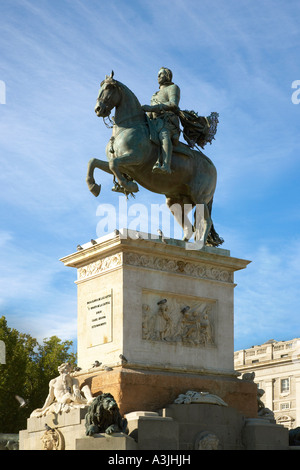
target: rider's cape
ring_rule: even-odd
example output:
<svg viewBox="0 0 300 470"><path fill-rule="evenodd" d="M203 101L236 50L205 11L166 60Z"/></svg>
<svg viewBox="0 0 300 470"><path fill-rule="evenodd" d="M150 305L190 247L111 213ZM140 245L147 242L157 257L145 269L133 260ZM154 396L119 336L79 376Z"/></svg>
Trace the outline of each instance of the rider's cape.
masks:
<svg viewBox="0 0 300 470"><path fill-rule="evenodd" d="M197 143L202 149L208 142L211 144L213 140L217 130L218 118L219 114L214 112L208 117L199 116L196 112L193 111L179 110L178 114L183 130L182 132L185 139L190 147L194 147Z"/></svg>
<svg viewBox="0 0 300 470"><path fill-rule="evenodd" d="M202 148L209 142L211 145L217 130L219 113L213 112L207 117L199 116L195 111L178 110L177 114L183 129L182 132L184 138L191 149L198 145ZM160 145L158 136L157 127L155 124L156 119L150 119L146 113L146 117L150 132L150 138L156 145Z"/></svg>

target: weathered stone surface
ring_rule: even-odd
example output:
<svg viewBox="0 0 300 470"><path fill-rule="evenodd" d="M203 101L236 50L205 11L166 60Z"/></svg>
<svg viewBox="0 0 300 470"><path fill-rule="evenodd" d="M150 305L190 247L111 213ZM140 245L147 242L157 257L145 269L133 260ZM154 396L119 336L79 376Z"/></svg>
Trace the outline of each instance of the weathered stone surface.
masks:
<svg viewBox="0 0 300 470"><path fill-rule="evenodd" d="M77 268L78 308L78 365L86 372L91 371L92 365L96 359L111 367L124 366L119 357L121 353L127 360L127 366L165 371L234 375L233 354L233 334L234 272L245 268L249 261L232 258L227 250L217 249L206 249L199 251L185 250L185 243L163 243L159 240L143 239L132 233L125 238L123 233L115 234L96 240L96 244L83 245L83 249L62 259L66 266ZM160 302L166 300L166 308L162 310Z"/></svg>

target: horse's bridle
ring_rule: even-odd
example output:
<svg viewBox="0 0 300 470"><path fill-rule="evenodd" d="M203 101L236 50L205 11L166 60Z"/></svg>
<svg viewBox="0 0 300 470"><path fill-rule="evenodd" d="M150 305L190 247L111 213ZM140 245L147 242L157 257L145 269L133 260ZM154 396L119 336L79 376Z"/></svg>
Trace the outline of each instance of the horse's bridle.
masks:
<svg viewBox="0 0 300 470"><path fill-rule="evenodd" d="M120 125L122 121L123 122L127 120L128 118L127 116L117 123L115 122L113 118L111 120L110 116L111 110L112 110L114 106L112 106L109 110L109 106L105 102L109 100L110 94L106 97L105 101L101 99L101 96L106 89L107 88L105 88L100 91L98 98L97 99L98 106L101 102L101 105L104 109L103 113L104 111L105 116L102 116L106 127L110 127L110 128L117 124ZM105 83L116 89L122 94L122 90L120 85L119 85L117 81L110 76L111 77L105 77L107 78L100 83L101 89ZM140 113L136 114L138 115L130 116L130 118L135 120L135 119L140 117ZM110 126L105 122L105 118L109 119L112 126ZM97 115L97 112L95 107L95 111Z"/></svg>
<svg viewBox="0 0 300 470"><path fill-rule="evenodd" d="M110 107L107 105L107 101L108 101L111 95L111 93L110 92L104 101L102 97L103 93L108 89L106 88L102 89L101 90L97 99L98 107L103 108L103 113L106 115L102 118L109 117L110 113L114 106ZM102 88L105 83L105 82L109 85L111 85L111 87L119 89L117 82L110 77L108 77L100 84L101 88ZM96 105L95 109L96 115L97 113L97 107Z"/></svg>

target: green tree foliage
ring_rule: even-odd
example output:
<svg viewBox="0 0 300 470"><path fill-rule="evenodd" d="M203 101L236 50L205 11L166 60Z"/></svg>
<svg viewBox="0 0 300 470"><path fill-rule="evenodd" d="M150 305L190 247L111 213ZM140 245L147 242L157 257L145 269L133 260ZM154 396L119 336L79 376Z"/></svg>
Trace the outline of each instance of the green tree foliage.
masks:
<svg viewBox="0 0 300 470"><path fill-rule="evenodd" d="M48 389L49 381L58 375L57 369L60 364L67 362L76 363L76 355L69 350L72 346L72 341L61 341L58 337L54 336L43 340L43 344L39 344L36 339L32 338L29 334L23 334L14 329L8 327L6 319L3 315L0 319L0 340L4 341L6 350L6 364L0 364L0 432L5 433L17 433L22 429L26 429L26 421L30 414L34 409L42 407L48 394ZM27 401L27 405L21 408L15 396L20 396Z"/></svg>

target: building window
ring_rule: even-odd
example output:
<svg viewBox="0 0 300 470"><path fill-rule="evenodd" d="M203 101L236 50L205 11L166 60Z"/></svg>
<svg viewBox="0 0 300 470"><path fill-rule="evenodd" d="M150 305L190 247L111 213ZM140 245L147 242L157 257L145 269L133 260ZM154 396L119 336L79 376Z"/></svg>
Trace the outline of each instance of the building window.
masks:
<svg viewBox="0 0 300 470"><path fill-rule="evenodd" d="M280 405L280 409L283 410L291 408L290 407L290 403L288 402L284 402L286 403L281 403Z"/></svg>
<svg viewBox="0 0 300 470"><path fill-rule="evenodd" d="M284 379L282 379L281 382L280 389L281 393L285 393L290 391L290 383L288 378Z"/></svg>

